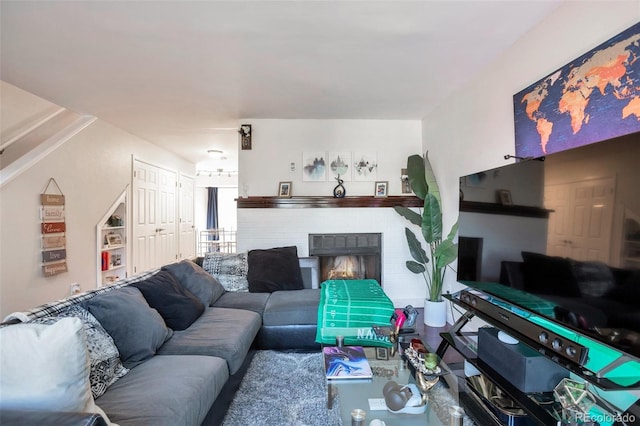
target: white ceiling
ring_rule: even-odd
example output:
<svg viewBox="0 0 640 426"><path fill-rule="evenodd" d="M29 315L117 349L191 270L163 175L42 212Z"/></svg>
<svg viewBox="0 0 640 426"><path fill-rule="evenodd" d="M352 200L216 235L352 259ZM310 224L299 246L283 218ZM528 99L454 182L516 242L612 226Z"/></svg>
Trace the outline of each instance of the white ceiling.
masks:
<svg viewBox="0 0 640 426"><path fill-rule="evenodd" d="M564 0L498 1L136 1L0 1L1 79L73 111L93 115L197 163L206 158L206 149L224 149L229 160L225 163L203 164L199 167L222 167L233 170L237 161L239 119L247 118L384 119L420 119L556 9Z"/></svg>

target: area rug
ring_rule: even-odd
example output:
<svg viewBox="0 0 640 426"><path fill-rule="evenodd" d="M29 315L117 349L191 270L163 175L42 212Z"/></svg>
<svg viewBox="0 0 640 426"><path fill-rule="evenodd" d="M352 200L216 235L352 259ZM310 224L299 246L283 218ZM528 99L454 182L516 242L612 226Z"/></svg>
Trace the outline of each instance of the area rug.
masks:
<svg viewBox="0 0 640 426"><path fill-rule="evenodd" d="M223 422L223 426L280 426L285 425L308 426L340 426L339 407L335 401L331 410L327 410L327 394L321 353L294 353L274 351L259 351L254 357L230 406Z"/></svg>

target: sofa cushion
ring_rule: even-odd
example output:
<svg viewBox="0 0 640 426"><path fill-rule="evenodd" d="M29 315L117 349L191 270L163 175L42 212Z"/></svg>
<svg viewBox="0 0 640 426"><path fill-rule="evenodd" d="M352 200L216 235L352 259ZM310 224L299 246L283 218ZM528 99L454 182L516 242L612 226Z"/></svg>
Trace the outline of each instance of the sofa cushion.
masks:
<svg viewBox="0 0 640 426"><path fill-rule="evenodd" d="M262 324L262 319L257 313L246 310L211 307L206 309L204 314L186 330L174 332L173 336L157 353L161 355L200 355L217 356L226 360L231 374L237 372L244 360L258 331Z"/></svg>
<svg viewBox="0 0 640 426"><path fill-rule="evenodd" d="M317 324L318 312L318 308L320 297L320 289L304 289L293 291L275 291L268 300L263 316L263 325L268 326L291 325L308 325Z"/></svg>
<svg viewBox="0 0 640 426"><path fill-rule="evenodd" d="M523 251L522 256L524 262L523 266L525 290L532 293L575 297L580 296L580 291L574 275L570 259Z"/></svg>
<svg viewBox="0 0 640 426"><path fill-rule="evenodd" d="M260 293L238 292L226 292L212 305L215 307L250 310L259 314L262 316L264 312L267 301L270 297L270 293Z"/></svg>
<svg viewBox="0 0 640 426"><path fill-rule="evenodd" d="M156 309L163 319L168 327L174 330L183 330L189 327L204 311L204 304L183 286L179 284L175 278L169 271L163 270L145 280L130 285L134 287L138 288L146 300L150 307Z"/></svg>
<svg viewBox="0 0 640 426"><path fill-rule="evenodd" d="M179 262L168 265L162 267L162 269L170 272L176 278L179 283L185 287L202 302L204 306L209 306L215 302L225 291L224 287L220 283L214 276L208 273L201 267L197 265L191 260L186 259Z"/></svg>
<svg viewBox="0 0 640 426"><path fill-rule="evenodd" d="M200 425L229 377L226 363L223 359L207 356L156 356L132 369L129 374L114 384L97 402L108 414L112 421L121 426L155 426Z"/></svg>
<svg viewBox="0 0 640 426"><path fill-rule="evenodd" d="M212 275L219 281L226 291L248 291L247 270L248 272L247 253L206 253L204 257L202 266L204 270Z"/></svg>
<svg viewBox="0 0 640 426"><path fill-rule="evenodd" d="M5 410L90 412L102 414L108 424L108 419L94 401L89 380L90 366L86 345L86 338L80 318L60 318L52 324L27 323L8 326L0 329L0 387L2 394L0 401L0 409Z"/></svg>
<svg viewBox="0 0 640 426"><path fill-rule="evenodd" d="M90 373L89 377L90 381L92 394L95 399L104 393L110 385L126 374L129 370L124 367L119 357L119 352L113 340L93 315L78 305L73 305L51 317L36 318L28 323L51 325L63 318L70 317L81 319L86 338L87 347L90 363Z"/></svg>
<svg viewBox="0 0 640 426"><path fill-rule="evenodd" d="M301 271L298 259L297 250L297 246L288 246L262 250L251 250L248 254L248 279L250 292L273 292L279 290L298 290L304 288Z"/></svg>
<svg viewBox="0 0 640 426"><path fill-rule="evenodd" d="M157 311L149 306L141 292L135 287L127 286L95 297L84 302L84 308L94 315L104 328L111 336L119 351L124 367L131 368L152 357L163 343L170 338L173 332L166 325L163 319Z"/></svg>

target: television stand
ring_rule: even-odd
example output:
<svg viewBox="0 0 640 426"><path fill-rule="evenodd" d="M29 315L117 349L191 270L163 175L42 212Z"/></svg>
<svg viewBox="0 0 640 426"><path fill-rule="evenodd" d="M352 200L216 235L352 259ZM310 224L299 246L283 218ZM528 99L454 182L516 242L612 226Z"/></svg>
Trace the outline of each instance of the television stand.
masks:
<svg viewBox="0 0 640 426"><path fill-rule="evenodd" d="M479 370L483 376L496 386L522 408L537 423L548 425L563 425L555 411L561 408L559 403L553 403L553 392L540 393L543 399L535 398L536 394L523 392L491 366L477 356L477 332L466 332L462 329L476 316L492 326L504 331L556 363L601 389L631 390L637 388L637 384L625 387L620 384L604 378L597 372L592 372L585 367L586 355L579 351L573 361L568 357L562 357L548 350L544 343L533 339L529 336L539 336L545 329L541 328L532 335L529 329L519 330L520 321L528 321L520 317L518 321L509 322L512 317L506 306L504 312L493 311L475 299L463 298L465 290L454 294L443 295L447 299L465 311L456 322L445 332L440 333L442 340L436 352L441 359L450 347L458 353L469 363ZM623 410L619 410L606 401L598 398L597 405L615 414L623 414ZM635 416L636 419L640 419L640 407L637 402L629 407L624 414ZM459 386L470 395L474 394L466 384ZM494 309L504 309L500 306L492 305ZM502 301L496 299L496 304L501 305ZM579 344L567 338L567 342ZM535 323L536 328L541 326ZM588 347L584 351L588 353Z"/></svg>

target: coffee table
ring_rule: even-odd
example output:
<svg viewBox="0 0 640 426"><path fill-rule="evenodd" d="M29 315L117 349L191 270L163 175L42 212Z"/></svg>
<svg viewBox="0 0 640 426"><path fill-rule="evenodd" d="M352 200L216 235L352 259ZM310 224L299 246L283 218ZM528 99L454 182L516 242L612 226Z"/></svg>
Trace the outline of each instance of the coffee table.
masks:
<svg viewBox="0 0 640 426"><path fill-rule="evenodd" d="M367 413L364 425L368 425L372 419L384 420L387 426L398 425L429 425L440 426L448 423L448 419L445 424L437 415L432 400L428 401L425 413L419 414L409 414L393 413L385 409L381 410L371 410L368 399L383 399L383 386L391 380L401 385L409 383L415 384L410 368L400 354L390 355L390 350L387 350L388 359L385 359L376 347L365 347L365 353L374 373L373 379L361 380L327 380L328 402L328 408L331 409L337 400L339 403L340 415L343 425L347 426L351 425L351 411L355 409L362 409ZM445 374L440 378L448 383L447 376L453 376L443 363L440 363ZM457 387L450 388L452 396L457 396ZM451 380L453 386L457 386L457 381Z"/></svg>

